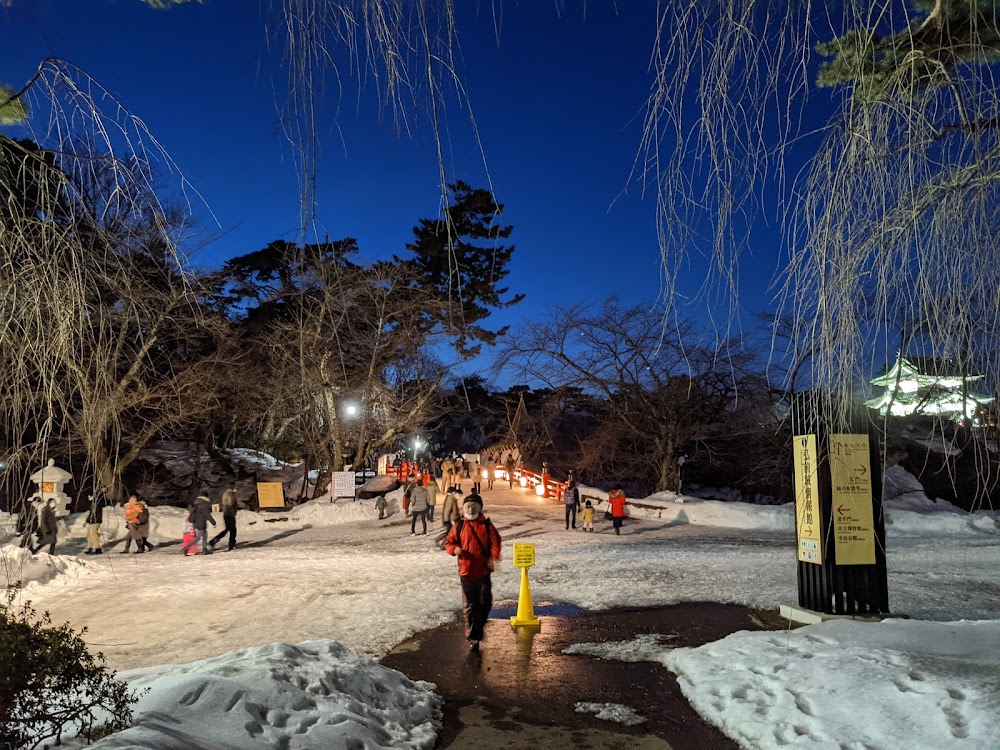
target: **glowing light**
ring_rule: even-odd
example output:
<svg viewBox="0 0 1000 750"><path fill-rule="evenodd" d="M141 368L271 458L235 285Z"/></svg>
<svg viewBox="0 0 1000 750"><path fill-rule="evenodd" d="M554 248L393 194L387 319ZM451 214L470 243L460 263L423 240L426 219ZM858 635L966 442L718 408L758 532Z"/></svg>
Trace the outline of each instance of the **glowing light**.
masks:
<svg viewBox="0 0 1000 750"><path fill-rule="evenodd" d="M482 473L482 478L487 479L489 479L489 474L488 470L483 470Z"/></svg>
<svg viewBox="0 0 1000 750"><path fill-rule="evenodd" d="M522 488L526 488L528 482L526 477L522 476L519 480L519 484Z"/></svg>
<svg viewBox="0 0 1000 750"><path fill-rule="evenodd" d="M540 483L535 486L535 493L540 497L544 496L545 492L545 486Z"/></svg>

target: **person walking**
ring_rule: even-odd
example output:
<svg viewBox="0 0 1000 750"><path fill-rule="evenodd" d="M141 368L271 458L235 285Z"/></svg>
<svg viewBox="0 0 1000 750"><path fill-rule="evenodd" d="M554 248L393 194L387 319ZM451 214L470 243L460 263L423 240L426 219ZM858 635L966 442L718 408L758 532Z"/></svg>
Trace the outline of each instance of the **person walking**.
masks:
<svg viewBox="0 0 1000 750"><path fill-rule="evenodd" d="M382 521L385 517L385 512L387 507L387 503L386 499L383 495L379 495L376 499L375 506L378 513L378 519Z"/></svg>
<svg viewBox="0 0 1000 750"><path fill-rule="evenodd" d="M472 494L480 495L481 490L481 484L483 476L483 467L478 457L473 463L471 468L472 490Z"/></svg>
<svg viewBox="0 0 1000 750"><path fill-rule="evenodd" d="M192 524L195 532L194 539L184 544L182 553L187 554L188 549L200 543L203 556L210 553L207 536L207 524L217 525L211 511L211 502L207 496L198 496L189 515Z"/></svg>
<svg viewBox="0 0 1000 750"><path fill-rule="evenodd" d="M90 506L87 518L87 548L84 553L90 555L103 553L100 540L100 530L103 520L103 506L99 499L93 495L89 495Z"/></svg>
<svg viewBox="0 0 1000 750"><path fill-rule="evenodd" d="M216 544L224 537L228 534L228 550L231 551L235 549L237 542L237 525L236 521L237 517L238 505L235 488L229 488L223 492L221 500L221 508L224 524L224 529L209 541L209 549L214 552Z"/></svg>
<svg viewBox="0 0 1000 750"><path fill-rule="evenodd" d="M154 546L148 542L148 537L150 533L150 513L148 505L144 499L138 499L141 510L139 516L137 534L138 532L139 550L141 552L154 549Z"/></svg>
<svg viewBox="0 0 1000 750"><path fill-rule="evenodd" d="M416 484L412 490L410 496L411 528L411 536L415 534L416 525L418 517L422 524L422 534L426 534L427 528L427 522L428 494L426 489L423 488L423 479L417 479Z"/></svg>
<svg viewBox="0 0 1000 750"><path fill-rule="evenodd" d="M41 509L37 534L38 544L31 549L32 554L37 554L44 546L49 545L48 555L55 555L55 549L57 538L57 520L55 512L56 500L50 498Z"/></svg>
<svg viewBox="0 0 1000 750"><path fill-rule="evenodd" d="M133 541L137 544L135 554L143 553L145 548L140 536L140 517L142 513L142 507L138 500L137 496L133 493L129 498L124 508L124 512L127 532L126 544L122 554L128 553Z"/></svg>
<svg viewBox="0 0 1000 750"><path fill-rule="evenodd" d="M587 500L582 510L582 528L584 532L593 532L593 521L594 511L591 500Z"/></svg>
<svg viewBox="0 0 1000 750"><path fill-rule="evenodd" d="M614 529L616 535L620 535L620 530L626 515L626 511L625 507L627 503L624 492L619 484L617 484L609 494L608 500Z"/></svg>
<svg viewBox="0 0 1000 750"><path fill-rule="evenodd" d="M455 487L449 486L445 495L443 502L441 518L444 531L435 541L441 549L444 549L444 543L452 527L461 517L461 505L459 495Z"/></svg>
<svg viewBox="0 0 1000 750"><path fill-rule="evenodd" d="M501 554L501 537L489 519L482 512L483 504L480 495L471 494L463 500L462 515L449 532L444 546L449 555L458 557L458 565L466 624L465 634L471 651L478 651L484 636L484 628L493 604L491 574Z"/></svg>
<svg viewBox="0 0 1000 750"><path fill-rule="evenodd" d="M408 478L407 482L404 487L403 501L402 501L404 512L407 517L411 516L412 490L417 486L417 478L415 474L411 474Z"/></svg>
<svg viewBox="0 0 1000 750"><path fill-rule="evenodd" d="M16 531L20 536L19 546L30 551L32 544L32 537L37 537L40 513L41 498L37 494L24 502L21 510L18 514L16 526Z"/></svg>
<svg viewBox="0 0 1000 750"><path fill-rule="evenodd" d="M512 454L508 453L508 455L504 465L509 483L509 488L512 488L514 480L514 473L516 468L516 464L513 458Z"/></svg>
<svg viewBox="0 0 1000 750"><path fill-rule="evenodd" d="M433 522L435 518L436 504L439 491L439 487L436 480L432 477L425 487L428 497L427 521Z"/></svg>
<svg viewBox="0 0 1000 750"><path fill-rule="evenodd" d="M566 530L570 529L572 522L572 528L576 529L576 520L577 512L580 508L579 492L573 476L571 475L563 494L563 500L565 507L565 518Z"/></svg>
<svg viewBox="0 0 1000 750"><path fill-rule="evenodd" d="M446 457L442 462L442 473L444 485L449 488L455 484L454 479L454 460L450 457Z"/></svg>

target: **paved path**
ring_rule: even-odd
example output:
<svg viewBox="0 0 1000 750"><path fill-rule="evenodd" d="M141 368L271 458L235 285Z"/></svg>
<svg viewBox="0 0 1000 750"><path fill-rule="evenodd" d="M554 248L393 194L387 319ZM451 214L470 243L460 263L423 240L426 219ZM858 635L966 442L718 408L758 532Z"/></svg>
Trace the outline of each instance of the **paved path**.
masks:
<svg viewBox="0 0 1000 750"><path fill-rule="evenodd" d="M595 749L670 748L677 750L731 750L738 746L700 718L682 695L673 674L661 665L648 662L627 663L561 653L574 643L624 641L641 634L658 634L679 646L694 646L719 639L738 630L758 630L763 624L751 610L733 605L693 603L653 609L614 611L542 618L542 627L535 636L514 633L508 621L510 610L494 612L504 617L490 620L481 654L469 654L460 619L405 641L382 660L382 664L402 671L410 677L434 682L445 701L444 726L438 747L453 750L515 749L532 748L587 750ZM597 719L594 715L575 711L576 702L615 703L629 707L646 721L633 727Z"/></svg>

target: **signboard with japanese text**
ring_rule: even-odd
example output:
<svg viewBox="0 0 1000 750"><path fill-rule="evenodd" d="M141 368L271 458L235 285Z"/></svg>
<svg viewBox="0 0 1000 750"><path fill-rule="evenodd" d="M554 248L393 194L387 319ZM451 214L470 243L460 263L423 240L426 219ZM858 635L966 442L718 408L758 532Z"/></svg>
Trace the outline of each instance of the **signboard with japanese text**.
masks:
<svg viewBox="0 0 1000 750"><path fill-rule="evenodd" d="M285 504L283 489L283 485L279 482L274 483L266 482L257 482L258 502L259 508L284 508Z"/></svg>
<svg viewBox="0 0 1000 750"><path fill-rule="evenodd" d="M513 546L513 566L521 568L527 568L535 565L535 545L531 543L515 543Z"/></svg>
<svg viewBox="0 0 1000 750"><path fill-rule="evenodd" d="M869 439L867 434L830 434L830 455L833 529L837 565L875 565L875 543Z"/></svg>
<svg viewBox="0 0 1000 750"><path fill-rule="evenodd" d="M333 498L355 498L355 473L352 471L339 471L333 473Z"/></svg>
<svg viewBox="0 0 1000 750"><path fill-rule="evenodd" d="M795 506L798 560L821 565L823 561L822 540L821 536L822 522L820 509L816 445L816 435L793 436L793 455L795 486Z"/></svg>

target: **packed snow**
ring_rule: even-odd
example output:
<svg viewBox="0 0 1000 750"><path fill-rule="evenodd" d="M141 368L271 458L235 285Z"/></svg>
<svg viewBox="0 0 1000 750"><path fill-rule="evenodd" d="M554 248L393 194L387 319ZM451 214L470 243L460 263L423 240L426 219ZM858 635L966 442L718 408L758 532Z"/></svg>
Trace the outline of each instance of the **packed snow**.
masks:
<svg viewBox="0 0 1000 750"><path fill-rule="evenodd" d="M620 704L608 703L576 702L575 707L576 712L594 714L598 719L620 723L629 726L634 726L642 723L646 720L629 708Z"/></svg>
<svg viewBox="0 0 1000 750"><path fill-rule="evenodd" d="M278 643L244 649L188 664L150 667L118 674L130 687L144 692L136 706L132 727L95 743L94 749L133 748L144 750L199 747L271 750L279 746L288 750L373 748L432 749L440 726L441 704L431 684L413 681L333 641L312 641L293 645Z"/></svg>
<svg viewBox="0 0 1000 750"><path fill-rule="evenodd" d="M379 522L373 500L331 502L325 497L282 513L239 513L237 551L185 559L179 554L182 510L152 509L154 552L119 557L123 524L114 512L105 520L107 554L75 557L83 548L83 518L71 517L54 559L43 553L33 556L9 544L0 549L9 581L25 583L22 597L57 620L89 627L85 638L133 685L154 688L140 705L138 735L107 737L105 747L225 746L211 727L231 721L252 742L298 746L303 728L339 726L373 748L383 735L367 735L356 689L333 690L313 708L297 701L309 689L279 676L299 673L302 654L328 649L338 663L383 655L413 634L451 620L462 605L454 561L434 545L441 522L430 523L428 536L411 536L398 491L389 494L389 518ZM674 669L694 707L746 748L829 747L829 736L840 735L845 747L892 748L907 746L981 750L997 731L1000 588L1000 536L995 515L962 513L918 497L912 487L886 503L890 606L913 621L827 623L786 633L741 633L697 649L670 651L670 641L649 635L624 644L578 645L581 659L604 648L607 658L651 658ZM535 600L561 602L588 609L663 605L686 601L717 601L773 609L796 600L792 508L705 501L666 493L635 501L620 538L610 533L600 491L583 488L596 506L594 535L564 530L562 505L517 488L485 491L485 510L504 537L504 561L493 576L496 600L517 598L520 572L508 563L513 541L533 541L538 562L530 577ZM436 705L415 689L373 672L370 680L384 684L400 730L388 746L420 747ZM223 685L254 649L266 649L273 686L249 671ZM197 692L197 710L187 710L180 698ZM846 729L845 717L860 717Z"/></svg>

